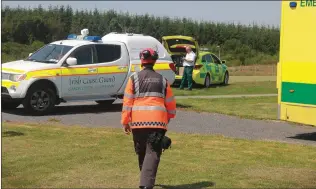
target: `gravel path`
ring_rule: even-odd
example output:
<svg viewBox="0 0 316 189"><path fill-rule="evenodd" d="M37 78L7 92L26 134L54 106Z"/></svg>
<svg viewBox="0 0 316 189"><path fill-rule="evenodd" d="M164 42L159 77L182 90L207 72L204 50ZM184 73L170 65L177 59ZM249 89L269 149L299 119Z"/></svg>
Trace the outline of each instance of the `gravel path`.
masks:
<svg viewBox="0 0 316 189"><path fill-rule="evenodd" d="M281 122L271 121L249 120L236 117L218 114L206 113L199 113L182 111L178 111L176 119L171 121L169 128L170 131L186 133L219 134L226 136L240 138L258 140L267 140L280 141L292 143L298 143L312 145L316 145L316 127L302 126ZM61 123L67 125L79 125L89 127L112 127L121 128L120 122L121 110L122 106L119 101L110 108L101 107L92 102L81 102L79 103L69 103L56 107L56 113L51 115L38 117L26 116L23 109L19 108L13 111L6 113L2 112L2 121L36 122L47 122L57 120Z"/></svg>

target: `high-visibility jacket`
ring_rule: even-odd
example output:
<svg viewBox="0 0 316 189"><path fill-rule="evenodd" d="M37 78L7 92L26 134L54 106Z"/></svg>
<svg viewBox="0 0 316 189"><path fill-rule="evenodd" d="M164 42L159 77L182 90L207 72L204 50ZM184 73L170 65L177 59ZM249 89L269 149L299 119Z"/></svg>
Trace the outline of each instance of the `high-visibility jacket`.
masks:
<svg viewBox="0 0 316 189"><path fill-rule="evenodd" d="M125 125L130 124L131 129L148 128L158 128L167 130L167 125L170 119L175 117L176 113L176 103L170 86L165 78L161 75L153 70L154 69L146 68L141 71L134 73L129 79L125 91L123 101L121 124Z"/></svg>

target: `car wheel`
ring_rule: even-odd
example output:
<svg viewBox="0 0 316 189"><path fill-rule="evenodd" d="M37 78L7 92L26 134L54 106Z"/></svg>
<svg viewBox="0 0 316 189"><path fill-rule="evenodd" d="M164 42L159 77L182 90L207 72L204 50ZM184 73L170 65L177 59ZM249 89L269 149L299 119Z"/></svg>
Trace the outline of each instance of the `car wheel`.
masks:
<svg viewBox="0 0 316 189"><path fill-rule="evenodd" d="M23 105L26 110L33 115L39 116L49 114L55 106L56 99L56 95L52 89L42 86L33 86L28 92L23 102Z"/></svg>
<svg viewBox="0 0 316 189"><path fill-rule="evenodd" d="M210 87L211 79L210 81L210 76L207 74L205 78L204 86L205 88L209 88Z"/></svg>
<svg viewBox="0 0 316 189"><path fill-rule="evenodd" d="M222 84L224 85L228 85L229 80L229 76L228 72L225 72L224 80Z"/></svg>
<svg viewBox="0 0 316 189"><path fill-rule="evenodd" d="M104 106L108 105L112 105L113 104L115 100L100 100L95 102L98 103L100 105L106 105Z"/></svg>
<svg viewBox="0 0 316 189"><path fill-rule="evenodd" d="M22 102L2 102L2 109L5 110L9 110L17 108L21 103Z"/></svg>

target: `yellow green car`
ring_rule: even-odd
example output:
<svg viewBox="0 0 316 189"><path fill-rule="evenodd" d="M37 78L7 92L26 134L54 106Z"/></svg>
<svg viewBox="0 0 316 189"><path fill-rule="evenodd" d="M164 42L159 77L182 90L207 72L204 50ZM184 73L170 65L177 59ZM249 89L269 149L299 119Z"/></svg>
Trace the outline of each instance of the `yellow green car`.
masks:
<svg viewBox="0 0 316 189"><path fill-rule="evenodd" d="M196 55L196 63L193 72L193 81L195 84L202 85L207 88L212 84L222 84L226 85L229 81L229 73L226 65L224 60L220 60L215 54L199 48L198 42L192 37L187 36L183 36L166 36L162 37L162 43L168 52L171 56L175 64L176 70L176 74L175 83L179 83L181 82L183 70L182 59L186 54L185 47L190 45L192 49Z"/></svg>

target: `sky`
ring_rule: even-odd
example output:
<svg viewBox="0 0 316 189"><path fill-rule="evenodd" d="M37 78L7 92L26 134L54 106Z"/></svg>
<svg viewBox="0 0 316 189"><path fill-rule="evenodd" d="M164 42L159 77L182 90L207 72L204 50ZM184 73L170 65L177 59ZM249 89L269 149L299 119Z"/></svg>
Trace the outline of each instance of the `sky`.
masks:
<svg viewBox="0 0 316 189"><path fill-rule="evenodd" d="M230 22L245 24L250 24L254 23L279 27L280 23L281 7L281 1L2 1L2 6L18 7L16 6L34 8L41 4L43 8L47 8L50 5L69 5L74 9L94 9L96 8L102 11L113 9L119 12L127 12L135 14L147 14L158 16L166 16L184 18L182 17L190 18L194 20L199 20L232 23Z"/></svg>

